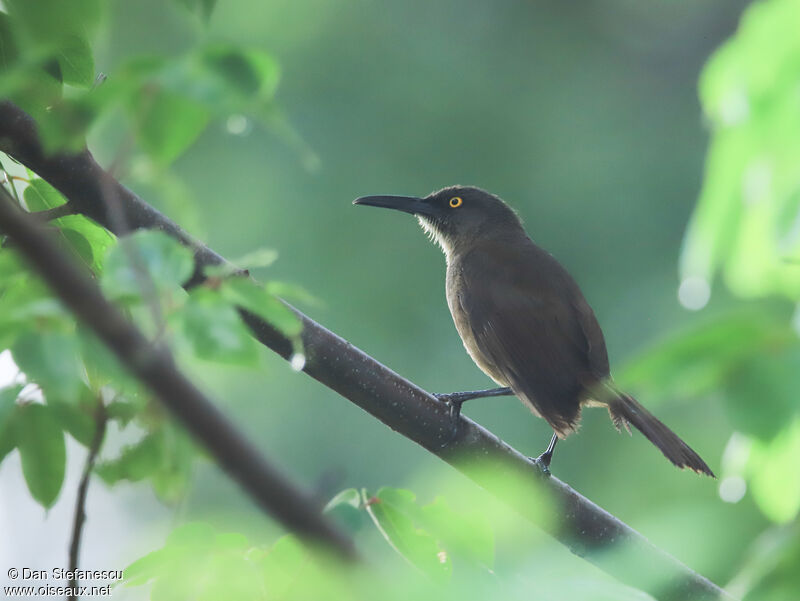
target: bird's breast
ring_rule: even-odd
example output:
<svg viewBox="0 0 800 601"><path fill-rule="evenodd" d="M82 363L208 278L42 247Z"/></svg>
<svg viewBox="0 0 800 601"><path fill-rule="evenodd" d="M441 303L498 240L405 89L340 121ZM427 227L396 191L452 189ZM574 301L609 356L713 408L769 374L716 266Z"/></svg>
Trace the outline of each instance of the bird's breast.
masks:
<svg viewBox="0 0 800 601"><path fill-rule="evenodd" d="M446 296L449 309L457 331L467 352L479 368L499 385L504 387L509 385L500 371L489 357L483 353L475 337L473 328L480 324L471 324L468 314L465 308L469 301L467 297L469 290L463 280L463 273L460 266L452 262L448 267L446 281Z"/></svg>

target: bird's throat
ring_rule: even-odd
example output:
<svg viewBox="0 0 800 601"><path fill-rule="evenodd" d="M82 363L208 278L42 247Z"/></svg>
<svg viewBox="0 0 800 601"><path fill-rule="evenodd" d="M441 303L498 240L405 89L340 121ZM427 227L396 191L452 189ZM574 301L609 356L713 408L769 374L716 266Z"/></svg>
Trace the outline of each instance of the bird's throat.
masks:
<svg viewBox="0 0 800 601"><path fill-rule="evenodd" d="M437 244L441 248L448 259L452 251L452 246L450 243L449 237L445 234L438 223L432 219L426 216L417 215L417 219L420 225L431 240Z"/></svg>

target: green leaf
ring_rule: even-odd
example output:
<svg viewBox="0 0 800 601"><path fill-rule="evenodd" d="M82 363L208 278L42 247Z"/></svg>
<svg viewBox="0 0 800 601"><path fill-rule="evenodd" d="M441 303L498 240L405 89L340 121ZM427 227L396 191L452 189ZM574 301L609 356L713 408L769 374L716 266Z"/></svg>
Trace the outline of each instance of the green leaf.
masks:
<svg viewBox="0 0 800 601"><path fill-rule="evenodd" d="M210 525L200 522L192 522L179 526L169 534L164 546L160 549L156 550L135 561L124 569L125 580L126 586L137 586L158 579L174 577L174 573L182 569L181 565L194 558L197 566L204 563L206 553L212 550L215 539L215 532ZM195 578L195 582L201 579Z"/></svg>
<svg viewBox="0 0 800 601"><path fill-rule="evenodd" d="M254 365L258 359L257 344L244 326L237 311L216 292L205 288L196 288L190 292L189 297L182 311L173 318L179 321L180 332L194 355L203 359L233 364Z"/></svg>
<svg viewBox="0 0 800 601"><path fill-rule="evenodd" d="M800 562L800 532L796 523L788 526L770 529L764 532L755 542L744 565L728 588L730 590L747 590L746 594L742 597L742 601L781 601L794 598L796 591L800 589L800 572L796 569Z"/></svg>
<svg viewBox="0 0 800 601"><path fill-rule="evenodd" d="M236 533L216 533L209 525L201 523L191 523L179 527L171 534L163 547L134 562L124 570L126 586L134 586L152 582L150 597L153 601L185 599L201 601L215 601L219 599L276 601L281 600L351 599L368 598L363 594L356 594L354 575L337 562L328 567L325 556L315 556L292 535L283 536L268 550L251 546L243 535Z"/></svg>
<svg viewBox="0 0 800 601"><path fill-rule="evenodd" d="M121 425L123 427L132 421L140 411L140 407L133 403L121 400L114 400L105 407L106 414L109 419L118 421Z"/></svg>
<svg viewBox="0 0 800 601"><path fill-rule="evenodd" d="M253 564L248 561L241 550L235 551L219 549L209 557L207 571L207 578L203 584L202 590L197 596L198 601L217 601L221 599L241 600L264 599L264 583L259 572Z"/></svg>
<svg viewBox="0 0 800 601"><path fill-rule="evenodd" d="M157 600L194 599L201 601L222 599L245 600L274 598L265 596L265 589L272 586L263 579L259 561L260 550L252 549L243 535L236 533L216 534L212 527L204 523L191 523L180 526L170 534L163 548L153 552L138 560L124 570L126 585L133 586L153 582L150 599Z"/></svg>
<svg viewBox="0 0 800 601"><path fill-rule="evenodd" d="M101 272L101 262L115 238L106 230L82 215L69 215L53 221L53 225L57 226L68 246L96 273ZM23 191L23 197L29 210L33 212L48 210L66 203L66 199L57 190L44 180L32 177L29 186Z"/></svg>
<svg viewBox="0 0 800 601"><path fill-rule="evenodd" d="M361 494L354 488L350 488L342 491L332 498L324 508L324 512L328 514L334 520L342 525L349 532L354 533L362 528L364 521L364 513L361 507Z"/></svg>
<svg viewBox="0 0 800 601"><path fill-rule="evenodd" d="M67 432L78 442L87 448L92 444L95 434L97 426L96 421L90 410L87 407L55 402L48 404L60 428Z"/></svg>
<svg viewBox="0 0 800 601"><path fill-rule="evenodd" d="M11 249L0 247L0 287L10 279L25 274L26 270L16 252Z"/></svg>
<svg viewBox="0 0 800 601"><path fill-rule="evenodd" d="M75 335L56 332L35 332L31 331L23 334L16 340L11 349L15 362L31 381L41 386L48 400L61 401L69 403L77 401L86 391L86 387L81 378L83 368L80 361L78 340Z"/></svg>
<svg viewBox="0 0 800 601"><path fill-rule="evenodd" d="M800 184L796 172L800 148L800 113L797 109L797 86L800 79L800 36L796 35L800 12L795 1L772 0L752 4L743 14L738 30L709 60L700 79L700 98L712 130L701 194L687 230L681 261L681 273L684 278L699 277L710 283L717 271L723 271L728 287L736 294L747 298L780 295L795 300L800 296L800 270L796 264L800 253L800 238L797 234L796 216L800 207Z"/></svg>
<svg viewBox="0 0 800 601"><path fill-rule="evenodd" d="M56 299L51 297L50 292L40 280L31 277L22 273L9 278L0 280L0 339L5 347L12 347L16 339L23 334L30 333L32 329L39 327L65 327L72 319Z"/></svg>
<svg viewBox="0 0 800 601"><path fill-rule="evenodd" d="M103 263L109 249L113 246L115 239L113 235L89 219L81 215L70 215L55 220L54 224L59 227L67 242L88 265L95 274L102 274ZM88 243L88 247L84 243Z"/></svg>
<svg viewBox="0 0 800 601"><path fill-rule="evenodd" d="M762 442L754 441L748 466L749 479L753 490L754 498L765 515L777 523L787 523L795 518L800 510L800 478L786 476L796 473L798 458L800 454L800 418L796 418L777 436L771 442Z"/></svg>
<svg viewBox="0 0 800 601"><path fill-rule="evenodd" d="M121 480L128 480L134 482L142 480L151 476L159 469L165 453L163 434L161 430L147 435L137 443L125 447L116 459L98 464L95 469L96 473L108 484L113 484Z"/></svg>
<svg viewBox="0 0 800 601"><path fill-rule="evenodd" d="M0 463L4 458L16 445L16 441L14 429L14 422L19 408L16 402L17 397L22 389L22 385L14 385L0 389Z"/></svg>
<svg viewBox="0 0 800 601"><path fill-rule="evenodd" d="M68 35L62 42L58 51L57 58L64 83L85 87L90 87L94 82L94 60L91 47L85 37L76 35Z"/></svg>
<svg viewBox="0 0 800 601"><path fill-rule="evenodd" d="M157 429L149 433L136 443L125 447L117 458L102 463L96 466L95 471L107 484L113 484L122 480L134 482L149 479L155 491L163 501L172 502L177 501L184 494L190 479L191 467L196 453L188 435L166 422L159 425Z"/></svg>
<svg viewBox="0 0 800 601"><path fill-rule="evenodd" d="M24 60L24 58L4 72L0 78L0 93L29 113L38 121L47 119L49 110L60 102L62 98L62 82L52 74L43 69L39 61ZM57 62L52 61L55 66L57 71Z"/></svg>
<svg viewBox="0 0 800 601"><path fill-rule="evenodd" d="M43 179L32 177L28 185L23 192L23 198L28 209L32 212L47 210L64 204L68 201L56 189Z"/></svg>
<svg viewBox="0 0 800 601"><path fill-rule="evenodd" d="M204 269L205 275L211 277L227 277L236 274L241 270L258 268L270 266L277 258L278 254L276 250L263 248L265 249L259 249L224 264L209 266Z"/></svg>
<svg viewBox="0 0 800 601"><path fill-rule="evenodd" d="M101 285L105 293L114 298L141 298L142 288L150 282L161 292L177 289L189 279L194 269L194 261L191 251L165 233L157 230L142 230L120 239L117 245L111 249L105 261Z"/></svg>
<svg viewBox="0 0 800 601"><path fill-rule="evenodd" d="M411 491L399 489L383 488L373 497L368 497L367 492L362 493L365 505L370 516L375 524L386 539L405 559L435 581L444 582L448 581L452 573L451 559L445 550L438 545L436 540L430 533L415 526L414 519L419 517L419 509L415 503L415 496Z"/></svg>
<svg viewBox="0 0 800 601"><path fill-rule="evenodd" d="M126 586L139 586L145 584L162 575L169 564L169 551L162 548L149 553L128 565L123 571L124 577L124 582Z"/></svg>
<svg viewBox="0 0 800 601"><path fill-rule="evenodd" d="M330 512L340 506L348 506L359 510L361 506L361 496L358 490L354 488L350 488L342 491L333 497L326 505L324 509L325 512Z"/></svg>
<svg viewBox="0 0 800 601"><path fill-rule="evenodd" d="M159 87L145 87L133 106L134 116L138 124L137 132L139 140L143 148L155 162L163 164L169 164L184 152L197 138L207 125L210 115L207 109L201 104L179 93Z"/></svg>
<svg viewBox="0 0 800 601"><path fill-rule="evenodd" d="M116 357L95 335L89 328L78 324L77 331L80 348L80 355L86 370L90 388L95 391L100 390L103 386L112 385L116 392L124 393L129 402L141 396L141 383L122 367Z"/></svg>
<svg viewBox="0 0 800 601"><path fill-rule="evenodd" d="M61 153L80 153L86 146L86 136L91 126L99 116L102 106L87 89L82 95L61 99L43 112L36 114L37 124L40 131L43 146L48 154Z"/></svg>
<svg viewBox="0 0 800 601"><path fill-rule="evenodd" d="M189 522L178 527L169 534L166 542L166 546L182 546L198 548L208 548L212 547L215 541L216 535L214 528L209 524L204 522Z"/></svg>
<svg viewBox="0 0 800 601"><path fill-rule="evenodd" d="M94 254L91 245L84 235L75 230L66 228L61 228L61 233L67 241L69 245L81 260L89 266L93 265L94 261Z"/></svg>
<svg viewBox="0 0 800 601"><path fill-rule="evenodd" d="M103 0L72 0L65 2L58 0L6 0L5 5L16 26L22 29L40 44L49 44L56 45L73 36L85 36L96 28L102 19L104 6Z"/></svg>
<svg viewBox="0 0 800 601"><path fill-rule="evenodd" d="M769 350L771 354L777 351L788 352L798 347L797 338L788 326L788 316L763 310L747 310L720 317L669 337L639 355L614 378L625 388L646 390L648 395L664 398L693 398L719 389L747 362Z"/></svg>
<svg viewBox="0 0 800 601"><path fill-rule="evenodd" d="M272 280L264 284L265 289L271 294L281 299L293 302L305 304L311 306L318 306L322 303L318 298L314 296L302 287L296 284Z"/></svg>
<svg viewBox="0 0 800 601"><path fill-rule="evenodd" d="M725 408L733 426L736 430L764 441L770 440L791 421L798 408L796 399L800 378L797 367L800 363L800 349L795 346L787 349L768 347L739 364L736 369L732 369L723 384L725 392Z"/></svg>
<svg viewBox="0 0 800 601"><path fill-rule="evenodd" d="M63 433L49 406L37 404L29 404L22 407L14 423L15 434L21 459L23 475L33 498L46 508L51 507L57 498L64 480L66 459L66 451Z"/></svg>
<svg viewBox="0 0 800 601"><path fill-rule="evenodd" d="M181 429L166 422L161 429L163 439L164 457L158 470L152 475L151 480L155 492L163 500L167 502L177 502L184 496L191 479L191 471L196 454L196 450L189 436Z"/></svg>
<svg viewBox="0 0 800 601"><path fill-rule="evenodd" d="M9 16L5 13L0 11L0 75L3 75L14 67L18 60L19 56L19 50L15 37L13 24Z"/></svg>
<svg viewBox="0 0 800 601"><path fill-rule="evenodd" d="M269 552L262 560L263 581L267 584L269 592L269 599L288 599L293 597L289 594L301 579L299 577L309 564L309 552L298 540L295 536L287 535L278 539Z"/></svg>
<svg viewBox="0 0 800 601"><path fill-rule="evenodd" d="M3 76L0 82L0 95L11 100L29 113L36 120L39 136L48 154L58 151L81 151L86 131L96 116L100 107L96 95L88 96L71 91L65 96L62 92L62 82L87 88L92 85L94 68L91 50L88 39L100 19L105 0L78 0L67 2L59 0L9 0L4 6L2 33ZM13 33L12 37L5 35L5 29Z"/></svg>
<svg viewBox="0 0 800 601"><path fill-rule="evenodd" d="M148 108L148 101L162 93L179 98L206 110L210 114L227 118L233 113L250 113L263 121L273 106L273 101L279 78L278 64L272 56L258 49L243 49L235 45L216 43L163 63L159 69L150 71L147 76L140 79L142 91L131 105L134 115L144 115Z"/></svg>
<svg viewBox="0 0 800 601"><path fill-rule="evenodd" d="M244 269L250 269L267 267L273 264L279 255L276 250L268 248L260 248L246 254L233 260L232 263L238 267Z"/></svg>
<svg viewBox="0 0 800 601"><path fill-rule="evenodd" d="M229 532L225 533L220 533L216 534L214 542L214 548L217 550L226 552L231 551L239 551L244 552L248 550L250 546L246 536L237 532Z"/></svg>
<svg viewBox="0 0 800 601"><path fill-rule="evenodd" d="M232 277L226 279L221 283L220 292L225 299L234 304L260 316L287 336L292 337L299 335L302 330L302 323L295 313L277 298L268 292L261 286L249 278L243 277Z"/></svg>
<svg viewBox="0 0 800 601"><path fill-rule="evenodd" d="M465 515L460 514L454 511L443 497L437 497L433 503L422 508L423 524L427 531L431 532L445 549L454 557L462 557L469 561L488 568L492 567L494 563L494 536L491 526L483 515L476 513Z"/></svg>
<svg viewBox="0 0 800 601"><path fill-rule="evenodd" d="M250 100L254 98L265 100L271 98L274 94L280 78L280 71L276 60L269 54L257 49L244 50L234 46L218 44L209 46L202 54L202 61L212 74L224 82L230 91L244 99Z"/></svg>

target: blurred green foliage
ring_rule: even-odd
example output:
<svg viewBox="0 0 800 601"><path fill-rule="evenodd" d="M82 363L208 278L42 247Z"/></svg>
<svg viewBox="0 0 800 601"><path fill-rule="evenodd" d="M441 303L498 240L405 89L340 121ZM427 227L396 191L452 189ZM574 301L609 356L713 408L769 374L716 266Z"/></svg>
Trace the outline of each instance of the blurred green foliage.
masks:
<svg viewBox="0 0 800 601"><path fill-rule="evenodd" d="M183 524L169 535L164 546L139 559L125 569L124 588L149 584L153 600L216 599L222 597L236 601L255 599L362 599L376 597L399 601L407 598L482 599L498 594L506 598L530 598L530 585L536 586L537 597L547 601L569 598L603 601L614 599L625 601L646 599L645 595L598 576L566 583L550 572L534 574L531 581L518 575L525 562L508 558L502 566L495 567L494 547L497 524L489 517L498 515L497 507L477 497L472 512L455 512L441 496L430 504L420 505L410 490L383 487L373 495L365 490L348 489L338 494L327 505L325 511L355 534L370 517L378 531L405 561L392 556L382 557L379 564L370 558L367 565L354 565L301 543L292 535L283 536L271 545L252 544L241 533L220 533L209 524L198 522ZM549 590L554 583L559 590Z"/></svg>
<svg viewBox="0 0 800 601"><path fill-rule="evenodd" d="M800 3L795 0L770 0L753 4L743 15L737 33L711 57L700 78L700 97L712 130L703 188L686 234L680 270L685 282L695 278L710 283L719 269L733 295L746 299L774 296L797 304L800 300L800 264L797 260L800 205L800 101L797 94L800 81ZM680 386L691 394L721 392L735 433L728 443L723 462L721 494L741 498L747 482L760 509L773 522L791 525L763 533L760 553L755 553L732 587L746 599L789 599L800 592L800 579L785 567L797 555L797 520L800 509L800 482L795 475L800 457L800 389L797 309L790 305L782 307L761 302L742 313L695 330L637 361L627 373L637 380L664 385L666 372L681 373ZM762 547L771 540L769 553Z"/></svg>
<svg viewBox="0 0 800 601"><path fill-rule="evenodd" d="M630 387L651 389L662 398L682 398L688 400L716 393L724 397L724 406L731 424L739 431L749 436L766 441L771 439L791 422L797 412L795 371L800 359L800 339L788 325L789 313L751 308L737 311L673 336L631 361L623 372L621 380ZM760 397L760 403L756 405L751 400Z"/></svg>
<svg viewBox="0 0 800 601"><path fill-rule="evenodd" d="M271 121L274 110L272 101L279 77L277 62L261 50L220 43L199 44L182 55L170 59L150 54L139 55L119 66L113 77L102 76L95 86L95 69L89 40L93 30L102 22L108 3L104 0L78 0L68 6L47 0L15 0L8 3L8 13L0 12L0 32L3 36L0 64L0 95L11 99L37 118L44 143L50 150L81 149L86 133L96 120L117 107L123 107L132 127L131 132L150 159L157 164L168 164L181 155L206 127L212 116L228 115L232 112L246 112L264 121Z"/></svg>
<svg viewBox="0 0 800 601"><path fill-rule="evenodd" d="M743 16L737 33L715 53L702 73L700 84L701 101L713 128L703 189L687 233L681 269L685 277L697 276L710 280L718 268L724 268L725 279L734 295L745 297L777 295L797 304L800 299L800 272L795 257L798 247L798 217L800 213L800 116L797 90L800 85L800 37L794 34L800 25L800 3L792 0L773 0L754 4ZM718 384L726 389L726 402L735 428L754 439L751 475L756 500L768 516L781 523L795 519L800 508L800 495L794 478L785 478L786 471L800 456L797 364L800 357L797 320L789 317L790 306L775 316L770 306L760 305L753 319L739 317L728 323L735 331L716 331L718 343L700 350L706 357L713 356L716 369L726 370ZM698 371L704 370L696 354L693 362ZM680 360L693 359L690 350ZM702 333L687 345L700 341ZM743 362L741 352L750 355Z"/></svg>
<svg viewBox="0 0 800 601"><path fill-rule="evenodd" d="M463 560L490 570L494 563L493 536L484 516L477 512L467 516L457 516L442 497L437 498L432 504L422 507L417 504L415 495L411 491L384 487L373 496L365 491L361 493L362 503L374 523L389 543L403 556L435 582L448 582L452 576L454 560L461 554Z"/></svg>
<svg viewBox="0 0 800 601"><path fill-rule="evenodd" d="M533 237L562 260L580 281L601 318L615 363L630 359L617 377L697 448L720 473L719 489L673 470L640 439L614 438L603 414L587 411L583 432L559 448L553 471L665 548L749 601L797 598L800 429L795 305L800 299L799 208L800 1L765 0L748 7L735 34L711 56L700 77L700 100L712 133L700 195L687 229L679 268L681 279L701 292L688 306L704 309L697 319L680 310L674 299L675 252L699 185L703 141L692 91L700 64L733 23L741 3L594 2L578 10L563 3L402 3L176 0L172 3L93 0L4 0L0 10L0 96L14 99L37 119L48 149L80 149L85 142L124 181L226 255L243 255L236 266L270 271L263 287L220 268L204 286L187 294L178 286L191 272L191 253L159 232L142 232L118 241L84 217L69 214L51 222L65 248L90 269L105 290L149 336L173 349L182 367L226 402L225 409L308 484L321 479L321 496L346 487L327 509L356 538L373 568L348 570L285 537L270 545L276 534L197 463L193 444L83 327L78 326L9 248L0 249L0 349L9 349L22 374L0 393L0 460L16 449L31 497L47 508L64 495L65 433L85 447L91 443L100 406L120 440L94 470L106 483L145 481L167 502L183 501L187 516L247 532L247 538L196 522L176 528L163 546L126 569L128 585L150 583L151 599L246 599L429 598L645 599L562 551L417 449L270 356L248 336L233 305L243 305L297 338L300 323L276 295L311 306L322 322L433 391L485 385L460 348L441 297L441 258L407 222L347 212L350 198L373 192L420 193L451 183L476 183L501 194L520 210ZM547 441L548 429L511 401L491 400L468 407L468 413L532 455ZM52 186L0 155L7 186L30 212L47 210L65 203ZM729 289L704 297L720 271Z"/></svg>
<svg viewBox="0 0 800 601"><path fill-rule="evenodd" d="M736 34L715 53L703 71L700 81L700 95L712 132L703 188L687 234L681 269L685 277L694 275L710 279L719 268L724 268L726 282L737 295L750 297L780 294L794 301L800 299L800 220L800 177L797 166L800 161L800 115L796 90L800 77L800 6L795 0L771 0L754 4L744 15Z"/></svg>
<svg viewBox="0 0 800 601"><path fill-rule="evenodd" d="M188 438L140 388L84 326L76 324L10 248L0 249L0 310L3 341L20 371L22 383L0 389L0 428L3 458L15 448L19 451L25 481L33 498L48 509L56 502L62 487L66 464L65 432L86 448L92 443L98 420L115 422L120 430L139 431L139 441L123 447L118 455L97 465L96 472L106 483L148 480L162 499L176 501L184 496L196 454ZM242 278L232 274L186 293L181 286L193 274L194 264L191 251L161 231L139 231L118 240L83 216L70 215L51 221L57 240L94 274L106 295L117 302L157 343L171 345L181 363L211 361L251 366L259 365L259 346L248 333L235 307L246 294L246 306L296 338L298 319L270 293L253 281L238 287L232 281ZM32 176L21 195L28 211L44 211L63 204L66 200L46 182ZM239 291L238 296L225 293L227 289Z"/></svg>

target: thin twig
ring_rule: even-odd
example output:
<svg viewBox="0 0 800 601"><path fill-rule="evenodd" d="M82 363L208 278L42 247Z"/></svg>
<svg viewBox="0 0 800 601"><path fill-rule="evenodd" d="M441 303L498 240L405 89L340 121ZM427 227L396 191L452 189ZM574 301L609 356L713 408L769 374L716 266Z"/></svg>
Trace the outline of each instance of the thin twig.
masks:
<svg viewBox="0 0 800 601"><path fill-rule="evenodd" d="M8 184L15 199L18 205L20 203L20 199L14 180L19 180L24 181L23 178L11 175L5 168L1 161L0 163L0 171L2 171L4 181L0 182L0 184Z"/></svg>
<svg viewBox="0 0 800 601"><path fill-rule="evenodd" d="M78 487L69 552L69 572L74 574L78 567L83 528L86 518L85 508L90 477L105 436L107 421L107 416L102 397L99 393L94 417L95 423L95 430L84 465L82 476ZM80 581L74 576L70 580L69 587L72 592L68 597L68 601L78 601L77 590Z"/></svg>
<svg viewBox="0 0 800 601"><path fill-rule="evenodd" d="M69 215L77 214L77 211L71 203L67 202L67 203L45 210L31 213L32 216L42 222L47 222Z"/></svg>

